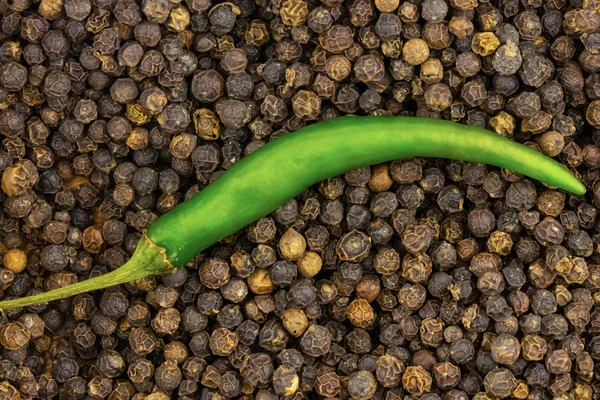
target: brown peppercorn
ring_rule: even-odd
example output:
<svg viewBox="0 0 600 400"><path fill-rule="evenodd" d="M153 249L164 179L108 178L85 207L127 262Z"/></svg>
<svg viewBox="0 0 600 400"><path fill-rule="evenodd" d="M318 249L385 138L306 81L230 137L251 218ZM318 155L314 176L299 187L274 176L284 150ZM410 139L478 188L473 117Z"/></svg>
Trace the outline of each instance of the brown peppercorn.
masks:
<svg viewBox="0 0 600 400"><path fill-rule="evenodd" d="M265 22L261 20L252 20L246 29L244 36L245 39L248 44L254 46L262 46L269 41L269 32L267 26Z"/></svg>
<svg viewBox="0 0 600 400"><path fill-rule="evenodd" d="M233 332L226 328L216 328L212 333L209 342L210 349L213 354L219 356L226 356L230 354L238 344L239 339L237 334Z"/></svg>
<svg viewBox="0 0 600 400"><path fill-rule="evenodd" d="M367 300L363 299L357 299L352 301L348 307L346 313L350 321L353 325L361 328L365 328L369 326L374 323L375 319L375 312Z"/></svg>
<svg viewBox="0 0 600 400"><path fill-rule="evenodd" d="M423 39L415 38L407 41L404 45L402 52L403 57L409 64L414 65L419 65L425 62L429 57L429 47L427 43Z"/></svg>
<svg viewBox="0 0 600 400"><path fill-rule="evenodd" d="M495 361L501 364L505 364L510 365L516 362L520 354L521 346L518 339L514 336L509 334L502 334L495 338L491 345L491 354Z"/></svg>
<svg viewBox="0 0 600 400"><path fill-rule="evenodd" d="M371 248L371 237L357 230L353 230L342 237L338 242L336 248L336 253L342 261L348 261L359 262L364 260L368 255Z"/></svg>
<svg viewBox="0 0 600 400"><path fill-rule="evenodd" d="M588 106L586 110L586 118L589 123L595 128L600 128L600 100L593 100Z"/></svg>
<svg viewBox="0 0 600 400"><path fill-rule="evenodd" d="M324 397L329 398L335 397L340 392L341 388L341 383L338 375L334 372L326 372L320 374L316 376L315 387L317 394Z"/></svg>
<svg viewBox="0 0 600 400"><path fill-rule="evenodd" d="M314 324L308 328L299 341L301 350L308 355L314 357L318 357L328 353L331 348L331 342L332 336L330 330L323 326Z"/></svg>
<svg viewBox="0 0 600 400"><path fill-rule="evenodd" d="M3 267L14 273L18 273L22 272L25 268L27 264L27 256L23 250L18 249L14 248L16 249L11 249L6 252L3 257Z"/></svg>
<svg viewBox="0 0 600 400"><path fill-rule="evenodd" d="M425 318L422 323L420 327L420 337L423 343L429 346L436 347L440 345L443 340L443 336L444 322L439 318Z"/></svg>
<svg viewBox="0 0 600 400"><path fill-rule="evenodd" d="M440 112L445 110L449 108L452 104L453 99L451 90L446 84L442 83L436 83L427 88L425 92L425 102L430 110Z"/></svg>
<svg viewBox="0 0 600 400"><path fill-rule="evenodd" d="M376 360L376 370L375 370L377 381L385 388L389 388L396 387L400 383L404 369L404 365L400 359L393 355L389 354L385 354Z"/></svg>
<svg viewBox="0 0 600 400"><path fill-rule="evenodd" d="M167 97L164 91L157 87L153 86L141 92L139 100L140 104L145 112L151 115L157 115L161 113L168 102Z"/></svg>
<svg viewBox="0 0 600 400"><path fill-rule="evenodd" d="M9 322L3 326L0 330L0 343L5 349L10 350L17 350L25 346L29 342L30 338L30 333L24 326L21 322Z"/></svg>
<svg viewBox="0 0 600 400"><path fill-rule="evenodd" d="M375 257L374 263L374 267L376 271L380 274L385 276L394 274L398 270L400 266L400 256L397 251L390 247L387 247L380 250Z"/></svg>
<svg viewBox="0 0 600 400"><path fill-rule="evenodd" d="M542 337L537 335L526 335L522 338L521 342L523 358L529 361L538 361L543 360L547 351L547 344L546 340Z"/></svg>
<svg viewBox="0 0 600 400"><path fill-rule="evenodd" d="M351 374L348 380L347 388L348 392L352 399L361 400L367 400L372 399L377 389L377 382L371 371L361 370L360 371L356 371Z"/></svg>
<svg viewBox="0 0 600 400"><path fill-rule="evenodd" d="M273 374L272 381L273 388L276 394L283 396L291 396L298 390L300 381L295 369L291 366L287 364L282 364L277 368Z"/></svg>
<svg viewBox="0 0 600 400"><path fill-rule="evenodd" d="M381 289L381 283L377 275L371 274L365 274L361 279L357 285L355 290L358 298L361 298L366 300L370 303L377 299L380 293Z"/></svg>
<svg viewBox="0 0 600 400"><path fill-rule="evenodd" d="M449 31L453 34L460 39L464 39L471 35L474 30L474 26L471 20L464 16L453 16L448 25Z"/></svg>
<svg viewBox="0 0 600 400"><path fill-rule="evenodd" d="M572 10L565 13L563 17L563 28L565 29L565 33L570 36L578 36L584 33L589 33L597 31L600 26L600 16L596 10L584 8L580 8Z"/></svg>
<svg viewBox="0 0 600 400"><path fill-rule="evenodd" d="M317 119L321 110L321 100L314 92L307 90L301 90L297 93L296 93L292 99L292 107L295 115L299 118L306 120L313 120Z"/></svg>
<svg viewBox="0 0 600 400"><path fill-rule="evenodd" d="M443 390L447 390L452 388L459 384L461 380L461 372L459 367L449 362L443 362L441 363L435 364L432 368L433 379L436 385Z"/></svg>
<svg viewBox="0 0 600 400"><path fill-rule="evenodd" d="M506 368L496 368L487 374L484 379L484 384L487 394L501 398L510 396L517 386L516 380L513 374Z"/></svg>
<svg viewBox="0 0 600 400"><path fill-rule="evenodd" d="M200 265L199 272L200 282L205 286L211 289L218 289L222 286L228 283L231 277L230 267L225 261L217 258L209 258Z"/></svg>
<svg viewBox="0 0 600 400"><path fill-rule="evenodd" d="M353 36L351 28L349 26L341 25L335 25L319 36L319 43L322 48L334 54L341 53L352 45L353 41Z"/></svg>
<svg viewBox="0 0 600 400"><path fill-rule="evenodd" d="M566 374L571 372L572 362L568 352L562 349L558 349L553 351L547 356L545 361L546 369L552 374Z"/></svg>
<svg viewBox="0 0 600 400"><path fill-rule="evenodd" d="M348 77L352 70L352 64L345 55L339 54L334 54L327 58L325 64L325 71L329 77L335 81L341 81Z"/></svg>
<svg viewBox="0 0 600 400"><path fill-rule="evenodd" d="M420 396L430 391L432 383L432 378L429 372L425 370L422 366L408 366L405 371L402 378L402 388L412 394L416 396Z"/></svg>

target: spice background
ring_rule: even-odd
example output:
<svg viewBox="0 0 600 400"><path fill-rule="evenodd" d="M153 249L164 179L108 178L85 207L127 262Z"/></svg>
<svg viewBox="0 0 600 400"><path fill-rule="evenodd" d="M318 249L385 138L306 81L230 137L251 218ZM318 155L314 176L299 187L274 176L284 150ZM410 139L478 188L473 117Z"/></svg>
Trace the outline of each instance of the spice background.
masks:
<svg viewBox="0 0 600 400"><path fill-rule="evenodd" d="M0 0L0 258L0 287L4 299L27 296L111 271L127 261L143 231L155 219L217 178L234 163L271 140L314 122L344 115L417 115L484 127L543 152L575 171L590 190L582 197L555 190L511 172L479 164L433 159L407 159L356 170L316 185L265 218L210 249L171 275L147 278L128 284L47 304L6 311L0 317L0 399L260 399L496 399L592 399L600 397L600 278L598 222L600 146L600 5L597 1L357 0L295 0L211 2L207 0Z"/></svg>

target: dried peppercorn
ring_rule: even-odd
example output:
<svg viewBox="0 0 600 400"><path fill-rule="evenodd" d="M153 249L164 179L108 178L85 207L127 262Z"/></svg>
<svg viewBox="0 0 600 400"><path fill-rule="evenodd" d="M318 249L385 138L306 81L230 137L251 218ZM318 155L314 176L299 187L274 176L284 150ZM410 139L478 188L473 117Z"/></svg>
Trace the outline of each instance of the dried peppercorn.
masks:
<svg viewBox="0 0 600 400"><path fill-rule="evenodd" d="M422 39L416 39L411 39L404 44L402 52L404 58L409 64L414 65L419 65L425 62L429 56L429 45Z"/></svg>
<svg viewBox="0 0 600 400"><path fill-rule="evenodd" d="M423 368L424 367L420 366L407 366L402 378L402 388L412 394L420 396L427 392L431 391L432 379L430 373Z"/></svg>

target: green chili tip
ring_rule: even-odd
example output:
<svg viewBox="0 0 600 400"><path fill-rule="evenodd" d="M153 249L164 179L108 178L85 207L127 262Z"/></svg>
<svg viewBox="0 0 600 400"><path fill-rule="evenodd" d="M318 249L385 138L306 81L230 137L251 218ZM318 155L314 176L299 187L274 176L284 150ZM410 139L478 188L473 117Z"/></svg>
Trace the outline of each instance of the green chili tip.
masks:
<svg viewBox="0 0 600 400"><path fill-rule="evenodd" d="M133 255L127 263L115 270L106 274L57 289L35 295L22 298L0 301L0 311L10 309L28 306L52 301L95 290L106 288L115 285L129 282L152 275L162 275L173 271L174 269L166 258L165 250L157 246L144 234L140 240Z"/></svg>

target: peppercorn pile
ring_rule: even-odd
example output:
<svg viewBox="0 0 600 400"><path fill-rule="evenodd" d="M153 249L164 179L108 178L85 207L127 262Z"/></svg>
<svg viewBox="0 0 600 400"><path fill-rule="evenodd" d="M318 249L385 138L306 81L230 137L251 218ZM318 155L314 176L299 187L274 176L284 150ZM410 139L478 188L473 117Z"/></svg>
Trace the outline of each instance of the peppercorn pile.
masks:
<svg viewBox="0 0 600 400"><path fill-rule="evenodd" d="M219 3L202 0L0 0L0 258L0 289L4 298L24 297L115 270L130 257L144 229L159 216L203 188L239 160L267 142L313 122L348 114L411 115L446 119L487 128L530 146L576 170L591 191L584 197L567 195L511 172L479 164L429 159L410 159L359 169L322 182L170 275L144 279L104 291L6 312L0 317L0 399L150 399L382 399L591 399L600 397L600 305L599 222L600 123L600 4L595 0L411 0L257 0L235 0Z"/></svg>

